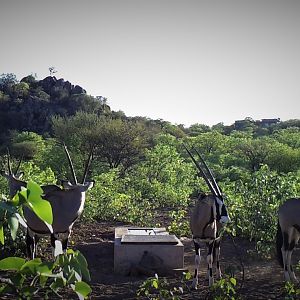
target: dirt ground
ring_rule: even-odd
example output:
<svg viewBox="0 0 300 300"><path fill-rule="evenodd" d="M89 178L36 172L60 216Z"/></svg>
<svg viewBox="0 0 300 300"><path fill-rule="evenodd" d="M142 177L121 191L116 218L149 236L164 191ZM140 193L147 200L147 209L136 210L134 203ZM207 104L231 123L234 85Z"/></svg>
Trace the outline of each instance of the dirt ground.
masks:
<svg viewBox="0 0 300 300"><path fill-rule="evenodd" d="M75 249L79 249L85 256L88 262L92 280L91 284L93 291L90 299L136 299L136 290L147 277L133 277L114 274L113 269L114 233L114 228L123 225L119 223L99 222L95 222L91 224L78 223L74 228L70 246ZM266 260L254 259L246 253L252 247L249 242L242 240L236 240L236 247L229 238L222 241L221 250L221 266L222 270L229 268L241 266L241 257L244 265L244 280L243 280L242 272L238 271L235 274L239 287L237 288L242 299L284 299L283 292L283 272L275 259ZM207 299L208 293L208 287L205 278L206 265L203 258L202 260L200 274L199 287L197 291L186 290L181 299ZM185 247L185 266L193 275L194 269L194 254L191 238L184 238L182 241ZM168 281L175 284L180 282L181 275L175 274L168 277ZM299 258L298 250L295 250L294 257L294 261ZM242 281L244 285L240 288Z"/></svg>

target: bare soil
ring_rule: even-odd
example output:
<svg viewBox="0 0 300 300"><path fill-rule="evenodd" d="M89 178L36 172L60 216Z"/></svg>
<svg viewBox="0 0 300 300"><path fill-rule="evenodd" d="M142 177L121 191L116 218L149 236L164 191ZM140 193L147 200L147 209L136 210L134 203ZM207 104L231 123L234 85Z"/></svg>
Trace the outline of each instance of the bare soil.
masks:
<svg viewBox="0 0 300 300"><path fill-rule="evenodd" d="M69 246L70 248L80 250L87 259L91 276L91 280L90 284L92 289L91 299L117 300L128 299L137 299L136 293L139 287L148 277L142 276L137 277L114 274L113 268L114 246L114 231L115 227L126 225L121 223L113 222L95 222L87 224L82 222L75 223ZM231 238L227 237L222 240L221 247L221 268L223 272L231 270L237 280L237 285L236 289L239 299L297 299L295 298L285 298L283 275L283 271L275 258L264 260L248 253L254 253L254 245L248 241L236 238L234 244ZM191 290L191 281L186 283L183 287L185 293L179 297L184 300L197 299L211 299L207 280L205 279L207 267L205 261L206 250L204 244L201 253L202 257L201 261L199 279L199 285L197 290ZM194 252L192 240L189 236L181 239L184 245L184 253L185 269L194 274ZM181 287L182 271L167 275L167 280L171 286ZM45 243L40 243L41 248L39 254L46 259L51 258L51 249L49 240ZM64 293L63 299L79 299L72 291ZM300 260L300 253L299 249L295 249L292 259L294 264ZM9 299L9 297L0 297L0 299Z"/></svg>
<svg viewBox="0 0 300 300"><path fill-rule="evenodd" d="M123 224L108 222L96 222L89 224L85 224L81 222L74 227L70 247L80 250L85 256L88 262L92 280L91 284L93 291L90 299L137 299L136 292L139 286L147 277L137 277L123 276L113 273L113 266L114 236L114 228ZM241 259L244 266L244 276L242 271L235 271L235 276L238 283L237 292L242 299L284 299L283 288L283 271L275 259L263 260L248 254L249 250L253 249L253 245L247 241L240 239L235 239L236 247L230 238L222 240L221 249L221 265L222 271L229 268L236 269L241 268ZM202 258L198 290L194 291L185 288L181 299L208 299L209 294L208 289L208 284L205 278L206 268L205 259ZM194 274L194 256L192 240L189 238L183 238L182 241L185 247L185 268ZM181 275L179 273L168 276L168 281L179 287ZM293 257L294 263L299 257L299 252L296 248Z"/></svg>

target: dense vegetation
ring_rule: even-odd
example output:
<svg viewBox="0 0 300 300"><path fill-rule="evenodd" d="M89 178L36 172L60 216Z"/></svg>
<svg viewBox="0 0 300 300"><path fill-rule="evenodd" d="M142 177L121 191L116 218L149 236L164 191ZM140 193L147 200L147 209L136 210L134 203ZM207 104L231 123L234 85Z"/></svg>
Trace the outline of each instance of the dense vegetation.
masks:
<svg viewBox="0 0 300 300"><path fill-rule="evenodd" d="M8 146L16 163L22 157L24 161L21 168L25 171L25 179L30 179L42 184L54 182L60 179L71 178L61 143L66 143L70 150L78 175L83 174L84 164L90 149L94 147L93 161L89 176L95 180L95 187L89 192L82 220L89 221L93 219L126 221L138 225L157 225L158 220L157 216L168 210L169 223L160 225L169 226L170 230L180 235L190 235L187 220L188 208L192 206L191 195L200 190L208 190L203 180L197 177L196 170L182 146L182 142L196 147L204 156L226 196L226 200L232 220L230 227L232 233L255 241L257 252L269 255L272 251L276 228L276 214L278 206L289 197L300 195L300 120L291 120L266 126L249 118L245 119L242 126L224 126L221 122L211 127L201 124L195 124L187 128L161 120L153 120L141 117L128 118L124 113L111 111L104 97L95 98L86 94L85 90L66 81L50 76L40 81L30 75L18 82L13 74L3 74L0 78L0 124L1 134L0 162L3 170L6 166L5 153ZM0 181L0 191L7 195L7 182L1 176Z"/></svg>

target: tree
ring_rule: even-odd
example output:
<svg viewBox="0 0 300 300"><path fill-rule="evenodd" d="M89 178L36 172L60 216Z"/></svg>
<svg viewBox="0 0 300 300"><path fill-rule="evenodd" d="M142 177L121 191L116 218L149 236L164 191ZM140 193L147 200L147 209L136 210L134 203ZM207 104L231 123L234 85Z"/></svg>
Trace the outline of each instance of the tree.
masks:
<svg viewBox="0 0 300 300"><path fill-rule="evenodd" d="M271 146L268 140L263 138L259 138L257 139L250 139L242 140L241 139L240 144L236 145L236 154L242 156L243 159L248 162L249 167L252 172L257 171L260 167L263 164L267 163L267 158L269 154L271 147Z"/></svg>
<svg viewBox="0 0 300 300"><path fill-rule="evenodd" d="M55 67L51 66L53 67L49 67L50 76L53 76L56 72L57 74L57 69L56 71Z"/></svg>
<svg viewBox="0 0 300 300"><path fill-rule="evenodd" d="M120 166L125 170L129 168L140 160L143 154L143 152L147 145L147 141L145 131L143 124L137 122L125 121L118 119L105 119L101 126L100 134L97 139L97 143L96 154L100 161L107 163L110 168L116 168Z"/></svg>
<svg viewBox="0 0 300 300"><path fill-rule="evenodd" d="M216 153L218 153L223 150L226 144L227 138L226 136L217 131L212 131L204 133L203 133L197 136L193 139L192 138L192 142L200 152L201 153L206 156L212 154L216 155Z"/></svg>
<svg viewBox="0 0 300 300"><path fill-rule="evenodd" d="M191 136L196 136L203 133L208 132L210 131L210 127L206 125L197 123L196 124L192 124L187 130L188 134Z"/></svg>
<svg viewBox="0 0 300 300"><path fill-rule="evenodd" d="M12 86L18 82L18 81L15 74L11 73L2 73L0 76L0 90L4 91L5 93L9 93L11 86Z"/></svg>
<svg viewBox="0 0 300 300"><path fill-rule="evenodd" d="M25 131L20 133L15 131L12 131L10 137L11 142L12 154L16 157L26 159L26 160L33 159L36 161L40 160L43 155L43 153L45 149L45 142L43 138L39 135L33 132L27 132Z"/></svg>

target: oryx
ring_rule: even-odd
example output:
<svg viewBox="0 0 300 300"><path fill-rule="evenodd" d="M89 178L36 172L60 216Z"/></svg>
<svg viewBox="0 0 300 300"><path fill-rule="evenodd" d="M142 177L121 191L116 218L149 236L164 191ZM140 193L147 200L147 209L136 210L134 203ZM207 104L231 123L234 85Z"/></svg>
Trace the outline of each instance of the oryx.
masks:
<svg viewBox="0 0 300 300"><path fill-rule="evenodd" d="M54 229L52 234L46 224L38 218L32 210L25 206L24 209L24 216L27 226L26 243L27 249L27 253L30 258L34 258L36 254L36 248L38 240L41 235L51 235L51 244L54 250L55 248L56 240L62 239L62 251L66 251L69 236L70 236L73 224L80 215L82 213L85 201L85 192L89 189L93 187L94 182L85 182L86 177L92 156L93 149L92 147L87 161L85 167L82 183L78 183L70 156L66 146L64 146L72 174L74 185L68 181L63 182L64 189L54 185L42 186L44 193L43 197L50 202L52 208L53 218L52 228ZM12 172L10 166L9 169L10 176L8 176L10 194L13 195L24 186L26 187L27 182L19 180Z"/></svg>
<svg viewBox="0 0 300 300"><path fill-rule="evenodd" d="M284 269L284 275L286 282L291 280L296 282L298 281L296 277L291 264L291 260L292 252L295 246L298 242L300 237L300 198L290 198L280 206L278 212L278 224L276 242L277 254L278 260L280 264Z"/></svg>
<svg viewBox="0 0 300 300"><path fill-rule="evenodd" d="M51 245L55 250L56 240L61 239L62 241L62 251L66 251L69 237L74 223L81 214L83 210L85 201L85 192L94 186L94 181L85 182L85 180L91 160L93 151L93 147L92 147L87 161L85 167L84 174L82 178L82 182L80 184L77 180L72 162L66 146L64 145L65 152L66 152L73 179L73 184L68 181L63 183L64 190L59 190L51 191L45 194L44 198L49 201L52 207L53 219L52 227L53 229L53 233L51 233ZM31 257L34 257L36 250L36 245L39 235L49 235L50 233L49 229L44 222L43 222L36 216L32 210L25 208L24 211L24 216L27 222L28 228L27 240L26 241L28 252L31 252Z"/></svg>
<svg viewBox="0 0 300 300"><path fill-rule="evenodd" d="M208 248L207 261L208 267L207 272L207 276L209 280L209 286L211 286L214 282L212 269L214 257L216 258L217 277L221 278L221 271L219 262L220 252L220 230L229 220L229 218L226 207L224 203L223 195L211 171L198 151L194 148L199 158L200 162L197 162L188 148L184 145L189 155L200 172L200 174L204 179L210 190L210 194L201 193L198 196L190 218L190 224L195 250L195 269L192 287L197 290L198 278L198 273L200 262L200 243L205 242Z"/></svg>

